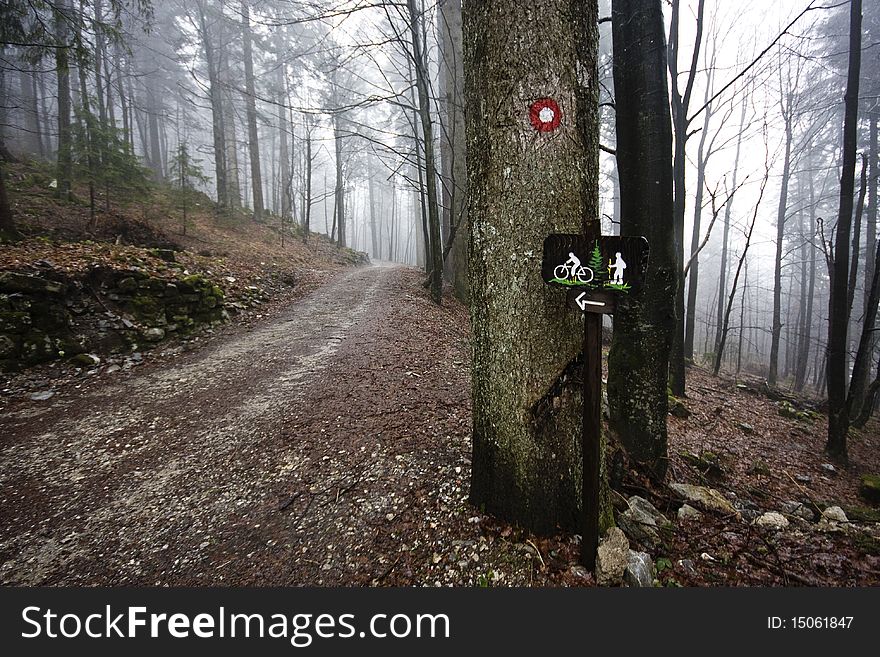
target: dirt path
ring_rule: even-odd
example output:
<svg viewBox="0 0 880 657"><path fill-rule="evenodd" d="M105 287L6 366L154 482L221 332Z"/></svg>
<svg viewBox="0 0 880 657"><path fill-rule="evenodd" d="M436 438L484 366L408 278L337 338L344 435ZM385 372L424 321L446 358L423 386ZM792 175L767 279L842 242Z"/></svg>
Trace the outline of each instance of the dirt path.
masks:
<svg viewBox="0 0 880 657"><path fill-rule="evenodd" d="M412 270L375 266L350 270L257 326L238 330L199 351L131 373L118 373L81 390L66 389L47 401L21 401L7 410L0 423L0 583L26 585L55 584L333 584L383 582L393 573L414 576L410 560L430 561L430 545L419 545L417 528L437 529L437 515L463 513L464 477L469 456L464 321L461 306L432 307ZM438 331L435 317L419 323L424 312L447 313L446 327Z"/></svg>

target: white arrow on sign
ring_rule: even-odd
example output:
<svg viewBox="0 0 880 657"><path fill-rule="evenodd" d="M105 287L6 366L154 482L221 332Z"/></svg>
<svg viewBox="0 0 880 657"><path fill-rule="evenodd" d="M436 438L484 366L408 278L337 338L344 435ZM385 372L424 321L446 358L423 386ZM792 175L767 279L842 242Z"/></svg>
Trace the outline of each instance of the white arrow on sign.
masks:
<svg viewBox="0 0 880 657"><path fill-rule="evenodd" d="M582 291L579 296L576 298L576 302L581 310L583 311L587 305L602 306L607 305L603 302L590 300L585 298L587 293Z"/></svg>

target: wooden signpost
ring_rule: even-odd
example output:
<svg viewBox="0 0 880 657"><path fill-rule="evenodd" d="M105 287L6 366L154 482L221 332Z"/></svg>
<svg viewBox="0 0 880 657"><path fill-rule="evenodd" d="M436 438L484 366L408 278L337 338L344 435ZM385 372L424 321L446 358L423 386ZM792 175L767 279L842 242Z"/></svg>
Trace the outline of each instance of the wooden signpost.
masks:
<svg viewBox="0 0 880 657"><path fill-rule="evenodd" d="M601 334L603 314L614 314L619 296L636 294L640 291L646 269L649 249L647 241L644 237L594 236L555 233L545 238L542 265L542 277L548 285L568 289L568 304L584 313L583 365L582 496L582 537L581 562L590 570L594 571L599 537L599 485L601 418Z"/></svg>

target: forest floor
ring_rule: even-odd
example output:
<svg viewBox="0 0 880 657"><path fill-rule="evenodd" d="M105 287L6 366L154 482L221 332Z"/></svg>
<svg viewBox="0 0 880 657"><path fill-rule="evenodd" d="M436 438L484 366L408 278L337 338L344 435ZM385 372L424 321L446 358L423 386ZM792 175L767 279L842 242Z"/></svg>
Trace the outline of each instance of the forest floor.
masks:
<svg viewBox="0 0 880 657"><path fill-rule="evenodd" d="M550 585L591 585L594 578L577 564L579 537L567 534L539 538L493 519L466 504L470 469L469 332L466 308L452 299L436 307L422 286L420 272L403 267L375 266L333 271L295 302L276 304L270 312L222 327L200 341L198 349L159 352L134 369L73 378L46 401L15 393L0 398L0 582L9 585ZM880 583L879 517L858 498L859 474L880 471L877 423L851 439L851 465L829 469L822 458L824 423L820 417L782 418L779 404L734 382L691 368L687 418L670 417L670 480L714 486L741 510L731 514L705 512L698 520L676 520L681 501L666 488L643 485L637 477L626 477L624 490L647 497L673 522L650 550L664 585L864 585ZM763 511L783 511L787 502L802 502L816 514L806 519L789 516L790 526L778 531L759 529L749 521ZM815 521L827 505L842 505L852 522L831 527Z"/></svg>

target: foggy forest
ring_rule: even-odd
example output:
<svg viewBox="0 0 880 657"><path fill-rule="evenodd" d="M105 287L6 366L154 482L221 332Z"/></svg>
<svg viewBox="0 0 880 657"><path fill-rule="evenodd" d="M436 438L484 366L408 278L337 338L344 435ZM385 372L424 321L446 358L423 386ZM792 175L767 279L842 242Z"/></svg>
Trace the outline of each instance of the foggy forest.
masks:
<svg viewBox="0 0 880 657"><path fill-rule="evenodd" d="M5 0L0 5L0 576L3 585L348 586L859 586L880 584L880 241L878 237L878 123L880 119L880 4L873 0L536 0L532 1L364 0ZM569 241L555 261L545 240L556 234Z"/></svg>

